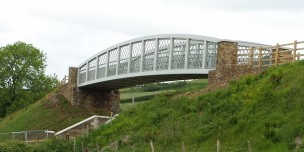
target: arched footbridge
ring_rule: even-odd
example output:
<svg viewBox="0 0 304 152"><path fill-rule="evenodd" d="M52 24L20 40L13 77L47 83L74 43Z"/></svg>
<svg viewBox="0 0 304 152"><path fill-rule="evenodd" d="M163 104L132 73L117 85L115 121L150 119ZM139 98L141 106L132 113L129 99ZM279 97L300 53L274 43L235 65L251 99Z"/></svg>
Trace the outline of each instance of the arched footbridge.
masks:
<svg viewBox="0 0 304 152"><path fill-rule="evenodd" d="M207 77L210 70L214 70L216 66L218 42L225 41L227 40L196 35L172 34L174 35L157 35L142 37L123 42L108 48L94 55L78 66L78 75L77 86L81 88L117 89L141 84L166 81L202 78ZM248 51L250 46L260 46L260 44L239 41L235 41L241 50L245 47Z"/></svg>

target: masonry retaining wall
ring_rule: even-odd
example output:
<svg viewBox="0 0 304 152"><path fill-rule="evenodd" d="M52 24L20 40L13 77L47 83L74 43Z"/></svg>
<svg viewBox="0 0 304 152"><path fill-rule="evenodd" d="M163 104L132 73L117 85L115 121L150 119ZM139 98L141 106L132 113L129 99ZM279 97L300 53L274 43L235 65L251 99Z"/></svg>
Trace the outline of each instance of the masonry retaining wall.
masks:
<svg viewBox="0 0 304 152"><path fill-rule="evenodd" d="M247 65L239 65L238 66L237 61L238 43L234 42L223 41L218 43L217 61L216 66L216 70L209 71L208 76L208 83L209 85L218 84L223 84L227 82L232 80L237 79L246 74L260 72L256 69L253 69L251 66Z"/></svg>
<svg viewBox="0 0 304 152"><path fill-rule="evenodd" d="M77 88L77 78L78 68L73 67L69 67L69 78L68 83L61 86L60 91L70 102L73 105L81 105L87 107L101 108L104 110L111 112L118 113L120 108L119 104L120 100L120 95L119 90L108 90L88 89L90 88L85 89L81 89Z"/></svg>

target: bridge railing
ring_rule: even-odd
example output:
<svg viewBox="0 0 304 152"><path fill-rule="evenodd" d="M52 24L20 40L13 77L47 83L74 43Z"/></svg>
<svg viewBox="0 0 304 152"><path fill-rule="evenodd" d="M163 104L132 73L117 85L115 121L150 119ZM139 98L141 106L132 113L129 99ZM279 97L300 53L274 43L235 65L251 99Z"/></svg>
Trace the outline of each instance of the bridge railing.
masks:
<svg viewBox="0 0 304 152"><path fill-rule="evenodd" d="M304 55L304 41L294 41L293 43L283 44L279 44L279 43L273 46L247 47L249 46L240 46L239 49L237 57L237 64L242 64L252 66L253 68L264 69L271 66L276 66L292 62L296 60L300 60L302 55L303 57Z"/></svg>
<svg viewBox="0 0 304 152"><path fill-rule="evenodd" d="M109 48L95 55L79 66L78 80L78 84L82 84L89 81L127 74L143 72L150 72L154 71L170 70L174 71L179 70L212 69L215 68L217 48L217 43L219 39L207 37L191 35L180 35L160 35L144 37L124 42Z"/></svg>

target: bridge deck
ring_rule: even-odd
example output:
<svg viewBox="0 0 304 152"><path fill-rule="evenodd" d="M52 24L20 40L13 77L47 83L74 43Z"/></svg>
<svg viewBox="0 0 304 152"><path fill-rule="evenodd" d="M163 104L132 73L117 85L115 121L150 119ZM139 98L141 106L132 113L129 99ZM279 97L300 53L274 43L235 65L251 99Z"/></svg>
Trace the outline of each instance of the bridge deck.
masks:
<svg viewBox="0 0 304 152"><path fill-rule="evenodd" d="M174 34L172 35L157 35L138 38L123 42L108 48L96 54L87 60L78 67L78 79L77 86L81 88L117 89L147 83L177 80L189 79L206 78L209 70L215 69L217 54L217 43L224 40L214 38L195 35ZM250 49L248 46L259 45L257 44L247 42L235 41L241 47L239 48L246 51ZM241 61L248 59L245 57L240 59Z"/></svg>

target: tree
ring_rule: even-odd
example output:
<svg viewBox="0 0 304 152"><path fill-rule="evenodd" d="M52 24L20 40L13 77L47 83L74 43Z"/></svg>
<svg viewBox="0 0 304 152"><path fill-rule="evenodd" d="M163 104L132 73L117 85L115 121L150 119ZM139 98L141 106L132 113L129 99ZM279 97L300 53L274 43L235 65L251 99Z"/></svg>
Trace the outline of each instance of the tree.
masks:
<svg viewBox="0 0 304 152"><path fill-rule="evenodd" d="M30 44L27 44L23 42L17 42L12 45L10 44L0 48L0 97L0 117L5 116L8 111L13 111L17 109L28 105L32 103L40 98L55 87L58 83L56 76L45 76L46 61L46 57L44 53Z"/></svg>

